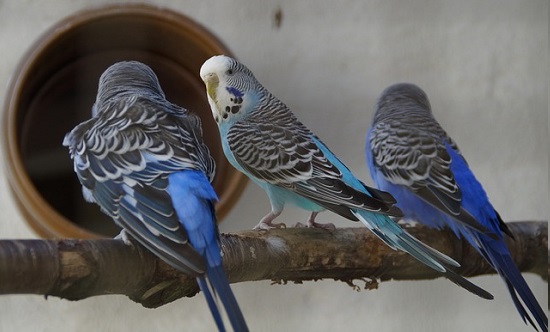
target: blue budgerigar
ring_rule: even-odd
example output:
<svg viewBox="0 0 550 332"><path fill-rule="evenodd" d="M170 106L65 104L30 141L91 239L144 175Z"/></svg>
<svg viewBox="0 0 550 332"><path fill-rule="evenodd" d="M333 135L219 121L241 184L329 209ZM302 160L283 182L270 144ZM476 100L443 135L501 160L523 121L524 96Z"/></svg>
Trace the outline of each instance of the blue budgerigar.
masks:
<svg viewBox="0 0 550 332"><path fill-rule="evenodd" d="M368 187L358 180L340 160L305 126L295 116L288 107L261 85L247 67L230 57L220 55L208 59L201 68L200 75L205 83L214 118L219 126L224 152L230 163L266 191L271 203L272 209L260 222L256 228L266 229L283 226L272 221L281 214L286 203L292 204L311 212L307 226L329 228L334 226L315 223L317 213L327 209L353 221L359 220L389 246L406 252L433 269L438 271L459 285L485 298L493 298L488 293L449 270L446 266L459 266L455 261L420 242L406 232L389 217L402 215L400 210L394 207L395 201L391 195Z"/></svg>
<svg viewBox="0 0 550 332"><path fill-rule="evenodd" d="M215 164L203 140L200 119L186 110L167 101L154 72L147 66L139 62L129 61L116 63L107 69L100 78L97 97L92 109L93 118L76 126L65 138L63 145L68 146L74 162L74 169L82 185L84 197L90 202L95 202L129 235L173 267L196 278L220 331L225 330L220 309L216 300L220 299L235 331L248 331L246 323L230 287L222 265L219 235L216 222L214 207L217 197L210 183L214 176Z"/></svg>
<svg viewBox="0 0 550 332"><path fill-rule="evenodd" d="M433 116L428 98L424 91L412 84L402 83L388 87L379 98L372 126L367 133L366 154L367 163L374 181L380 189L390 192L397 199L397 205L403 212L405 217L438 228L449 227L459 238L465 238L486 260L498 273L506 283L514 303L523 320L535 325L527 311L529 311L542 331L548 330L548 319L515 265L503 240L505 234L512 236L506 225L490 203L484 190L468 166L457 145L447 134Z"/></svg>

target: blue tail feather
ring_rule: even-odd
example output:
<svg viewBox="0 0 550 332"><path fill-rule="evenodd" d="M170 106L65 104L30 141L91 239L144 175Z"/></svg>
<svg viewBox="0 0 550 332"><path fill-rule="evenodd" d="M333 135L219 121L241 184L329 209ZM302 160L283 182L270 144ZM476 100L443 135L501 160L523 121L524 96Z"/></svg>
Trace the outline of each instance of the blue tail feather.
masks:
<svg viewBox="0 0 550 332"><path fill-rule="evenodd" d="M220 332L226 332L225 327L218 306L214 297L204 277L196 278L200 289L203 293L209 308L211 312L215 322Z"/></svg>
<svg viewBox="0 0 550 332"><path fill-rule="evenodd" d="M443 272L447 271L443 264L458 266L460 265L451 258L428 247L409 234L387 216L360 210L357 210L352 212L361 220L364 225L372 231L383 241L392 248L404 250L418 260L436 271Z"/></svg>
<svg viewBox="0 0 550 332"><path fill-rule="evenodd" d="M408 233L386 216L363 211L354 211L354 213L366 226L384 242L394 249L399 249L406 252L422 263L439 272L455 284L484 299L494 299L491 294L450 270L446 265L450 265L456 267L460 266L457 262L447 256L424 244Z"/></svg>
<svg viewBox="0 0 550 332"><path fill-rule="evenodd" d="M206 261L206 271L205 276L196 279L200 288L203 292L209 308L220 331L225 331L225 327L217 300L220 299L235 332L248 331L244 317L232 292L227 278L223 269L218 231L216 224L213 203L218 198L205 175L198 171L187 170L169 175L168 189L179 220L187 232L189 241L193 247Z"/></svg>
<svg viewBox="0 0 550 332"><path fill-rule="evenodd" d="M495 209L491 205L485 191L463 159L454 149L447 145L447 151L452 159L451 168L456 181L463 192L462 207L476 218L482 225L491 230L493 234L485 234L472 231L464 227L458 228L466 240L480 252L505 281L517 310L524 321L528 322L536 328L525 308L526 306L543 331L548 331L548 318L531 291L512 259L503 239L502 231L503 223ZM454 220L449 218L448 223L453 224Z"/></svg>
<svg viewBox="0 0 550 332"><path fill-rule="evenodd" d="M221 265L215 266L207 266L207 278L216 295L221 301L223 305L234 331L249 331L246 322L235 297L230 287L229 282Z"/></svg>
<svg viewBox="0 0 550 332"><path fill-rule="evenodd" d="M543 331L548 331L548 319L544 311L540 305L513 261L502 240L498 242L492 239L480 238L479 241L483 247L479 249L505 282L507 286L515 306L525 323L529 322L535 329L537 329L533 321L525 309L526 307Z"/></svg>

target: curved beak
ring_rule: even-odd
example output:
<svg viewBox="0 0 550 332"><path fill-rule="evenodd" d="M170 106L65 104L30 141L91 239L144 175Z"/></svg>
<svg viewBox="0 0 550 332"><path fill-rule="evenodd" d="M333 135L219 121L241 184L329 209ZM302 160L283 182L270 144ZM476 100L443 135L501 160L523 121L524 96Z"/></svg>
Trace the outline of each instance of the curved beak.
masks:
<svg viewBox="0 0 550 332"><path fill-rule="evenodd" d="M203 81L205 82L206 87L208 96L213 100L215 100L216 95L216 91L219 84L219 78L217 74L213 73L208 73L203 77Z"/></svg>

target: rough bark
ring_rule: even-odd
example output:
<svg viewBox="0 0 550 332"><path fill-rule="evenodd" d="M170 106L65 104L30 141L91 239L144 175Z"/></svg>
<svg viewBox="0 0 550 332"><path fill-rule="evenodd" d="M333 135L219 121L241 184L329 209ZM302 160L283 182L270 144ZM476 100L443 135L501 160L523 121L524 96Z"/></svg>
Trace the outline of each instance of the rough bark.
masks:
<svg viewBox="0 0 550 332"><path fill-rule="evenodd" d="M97 240L0 240L0 294L38 294L76 300L98 295L111 294L123 294L146 307L157 307L185 296L194 296L198 290L194 278L181 274L155 257L139 245L127 246L121 241L109 239ZM269 279L276 283L294 282L299 283L307 280L330 279L343 281L358 289L357 281L366 288L376 288L379 281L394 280L431 279L439 277L437 273L419 263L403 252L391 250L365 228L341 228L332 232L316 229L291 228L271 231L246 231L222 236L224 264L231 283ZM508 224L516 239L506 239L514 260L521 271L535 273L548 281L548 226L546 222L517 222ZM463 241L456 239L450 231L437 231L420 226L406 228L410 233L425 243L453 257L463 265L456 271L465 276L472 276L495 273L476 252Z"/></svg>

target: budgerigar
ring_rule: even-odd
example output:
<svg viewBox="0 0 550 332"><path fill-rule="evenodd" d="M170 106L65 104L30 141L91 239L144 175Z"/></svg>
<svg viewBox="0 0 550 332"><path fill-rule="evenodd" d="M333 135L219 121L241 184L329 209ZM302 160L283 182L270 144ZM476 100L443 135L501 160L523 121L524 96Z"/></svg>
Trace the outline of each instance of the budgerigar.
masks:
<svg viewBox="0 0 550 332"><path fill-rule="evenodd" d="M428 98L424 91L412 84L403 83L389 86L378 99L372 126L367 134L366 153L368 166L372 177L379 189L390 192L395 198L405 217L438 228L449 227L458 237L467 239L498 273L506 284L516 307L524 321L528 321L535 326L526 309L527 308L541 329L547 331L548 319L515 265L503 240L504 234L512 235L505 224L490 203L485 192L468 166L458 147L434 118Z"/></svg>
<svg viewBox="0 0 550 332"><path fill-rule="evenodd" d="M222 316L215 297L220 299L235 331L248 331L246 323L230 287L222 265L219 235L213 206L217 197L210 183L214 176L215 164L203 140L200 119L186 110L167 101L154 72L147 66L139 62L117 62L107 69L100 78L97 97L92 109L93 118L76 126L65 138L63 145L68 146L74 162L74 169L82 185L84 197L90 202L95 202L129 235L173 267L185 273L196 277L200 288L203 292L219 330L225 331Z"/></svg>
<svg viewBox="0 0 550 332"><path fill-rule="evenodd" d="M389 217L402 215L393 205L395 201L391 195L368 187L359 181L333 153L306 127L296 118L289 108L260 84L249 69L234 59L226 56L215 56L206 61L201 68L200 75L205 83L209 102L221 134L223 150L230 163L266 191L271 203L272 209L260 222L257 228L278 227L282 224L273 224L273 220L280 215L287 202L312 212L307 226L330 228L330 226L317 224L314 217L321 211L327 209L354 221L359 220L390 247L403 250L428 266L440 272L454 282L484 298L491 298L491 295L449 270L446 265L459 266L455 261L418 241L403 230Z"/></svg>

